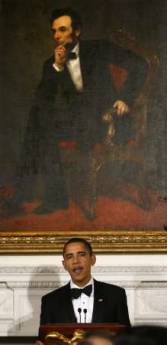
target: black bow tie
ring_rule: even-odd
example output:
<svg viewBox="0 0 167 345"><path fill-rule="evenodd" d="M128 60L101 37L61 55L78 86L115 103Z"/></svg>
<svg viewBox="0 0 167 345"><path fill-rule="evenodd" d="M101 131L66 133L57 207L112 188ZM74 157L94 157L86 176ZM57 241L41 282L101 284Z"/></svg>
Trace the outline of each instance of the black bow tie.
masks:
<svg viewBox="0 0 167 345"><path fill-rule="evenodd" d="M74 288L71 289L71 295L72 299L75 299L81 296L81 293L84 293L88 296L90 296L92 291L92 285L90 285L86 286L86 287L82 289Z"/></svg>
<svg viewBox="0 0 167 345"><path fill-rule="evenodd" d="M75 52L69 52L68 54L68 58L66 59L71 60L77 59L77 56Z"/></svg>

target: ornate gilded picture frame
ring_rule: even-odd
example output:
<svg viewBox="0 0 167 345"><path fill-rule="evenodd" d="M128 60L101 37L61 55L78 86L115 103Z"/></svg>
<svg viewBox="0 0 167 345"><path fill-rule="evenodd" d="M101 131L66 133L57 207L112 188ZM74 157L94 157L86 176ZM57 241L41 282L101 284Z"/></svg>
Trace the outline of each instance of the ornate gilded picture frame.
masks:
<svg viewBox="0 0 167 345"><path fill-rule="evenodd" d="M167 51L166 38L166 24L167 6L165 1L127 0L101 0L80 2L73 0L69 1L39 0L0 0L1 28L1 101L0 114L1 120L0 171L0 254L35 253L60 253L64 242L71 237L82 237L90 240L98 253L167 253L167 148L166 129L167 125L166 108L166 55ZM72 51L78 41L79 52L76 58L80 66L80 90L73 80L66 54L62 72L55 69L56 49L58 42L55 31L53 12L55 6L59 8L74 9L82 20L76 27L72 19L68 24L73 31L74 36L69 36ZM75 126L70 122L62 127L70 136L65 138L56 132L69 110L76 119ZM59 88L55 74L64 73ZM124 107L123 116L119 114L117 100ZM99 115L96 123L92 114ZM59 120L55 120L59 112Z"/></svg>

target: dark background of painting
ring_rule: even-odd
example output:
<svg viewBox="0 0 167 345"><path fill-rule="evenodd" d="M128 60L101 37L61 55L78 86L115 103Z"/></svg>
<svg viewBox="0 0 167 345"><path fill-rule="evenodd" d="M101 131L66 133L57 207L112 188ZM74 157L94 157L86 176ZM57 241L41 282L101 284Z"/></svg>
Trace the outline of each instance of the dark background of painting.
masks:
<svg viewBox="0 0 167 345"><path fill-rule="evenodd" d="M85 1L71 0L58 1L52 0L3 0L0 2L1 20L1 60L0 64L1 72L1 86L0 121L1 125L0 136L0 156L1 184L8 182L15 172L18 161L28 115L30 109L34 91L40 79L43 62L52 54L53 46L50 32L49 19L52 9L56 7L61 7L69 5L75 8L82 14L83 22L83 39L92 38L110 38L112 31L122 28L134 35L139 42L145 47L152 49L160 58L160 67L157 81L150 100L148 134L146 156L146 162L149 174L149 184L156 190L163 194L167 191L167 180L166 176L167 166L167 142L165 134L167 126L166 105L166 97L167 85L166 81L167 69L166 51L167 53L166 42L167 32L166 28L167 8L165 1L151 0L83 0Z"/></svg>

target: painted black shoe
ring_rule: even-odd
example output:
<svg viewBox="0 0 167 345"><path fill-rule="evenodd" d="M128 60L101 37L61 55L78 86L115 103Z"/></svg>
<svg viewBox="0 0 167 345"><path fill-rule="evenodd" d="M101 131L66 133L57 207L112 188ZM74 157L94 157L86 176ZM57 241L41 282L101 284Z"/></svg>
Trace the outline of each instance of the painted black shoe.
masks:
<svg viewBox="0 0 167 345"><path fill-rule="evenodd" d="M0 216L4 218L12 217L22 215L26 214L25 213L25 211L21 204L16 204L16 203L10 200L6 200L3 204L2 206L1 204L1 209Z"/></svg>
<svg viewBox="0 0 167 345"><path fill-rule="evenodd" d="M59 210L66 209L68 208L68 204L51 205L50 205L44 204L34 210L33 213L40 215L46 214L53 213Z"/></svg>

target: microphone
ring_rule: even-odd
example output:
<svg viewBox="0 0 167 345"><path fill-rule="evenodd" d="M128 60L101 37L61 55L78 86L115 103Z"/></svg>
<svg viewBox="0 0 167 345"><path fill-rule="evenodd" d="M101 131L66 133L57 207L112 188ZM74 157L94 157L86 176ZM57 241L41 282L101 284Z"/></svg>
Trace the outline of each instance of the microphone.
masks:
<svg viewBox="0 0 167 345"><path fill-rule="evenodd" d="M87 309L85 308L83 309L84 315L84 321L86 324L86 321Z"/></svg>
<svg viewBox="0 0 167 345"><path fill-rule="evenodd" d="M80 308L78 308L79 318L79 323L81 323L81 315L82 309Z"/></svg>

